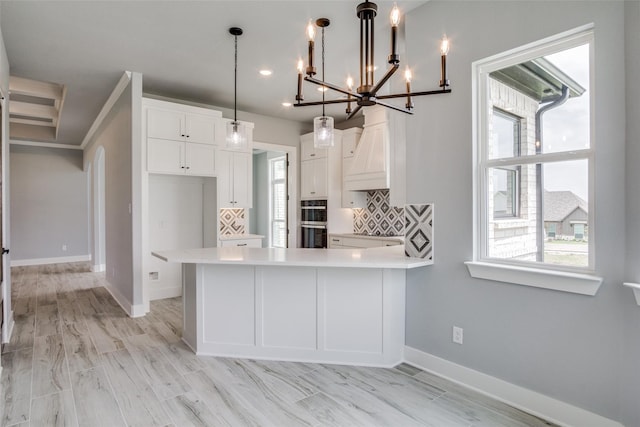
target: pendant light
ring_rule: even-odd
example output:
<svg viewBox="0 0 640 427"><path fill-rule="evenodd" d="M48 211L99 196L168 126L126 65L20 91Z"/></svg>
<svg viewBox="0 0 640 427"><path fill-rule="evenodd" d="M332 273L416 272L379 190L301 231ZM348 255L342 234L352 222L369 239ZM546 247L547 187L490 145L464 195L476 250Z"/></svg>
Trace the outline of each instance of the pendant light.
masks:
<svg viewBox="0 0 640 427"><path fill-rule="evenodd" d="M328 148L334 146L334 119L325 115L325 97L326 87L322 87L322 116L314 118L314 148ZM321 28L322 36L322 81L324 84L325 72L325 32L324 30L330 23L329 19L325 18L321 18L316 21L316 25ZM308 32L310 42L313 42L313 38L315 34L311 22L309 23Z"/></svg>
<svg viewBox="0 0 640 427"><path fill-rule="evenodd" d="M237 77L238 49L237 44L238 36L243 35L243 29L236 27L229 28L229 33L234 36L235 44L235 54L234 61L235 59L234 76L234 120L227 123L226 142L226 148L236 150L243 150L247 149L247 144L246 127L237 120Z"/></svg>

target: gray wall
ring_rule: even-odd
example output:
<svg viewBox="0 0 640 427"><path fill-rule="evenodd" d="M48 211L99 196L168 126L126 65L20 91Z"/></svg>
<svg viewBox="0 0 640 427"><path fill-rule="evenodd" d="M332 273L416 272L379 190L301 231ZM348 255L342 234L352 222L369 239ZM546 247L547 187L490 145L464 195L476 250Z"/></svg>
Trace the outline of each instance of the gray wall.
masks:
<svg viewBox="0 0 640 427"><path fill-rule="evenodd" d="M103 147L105 151L105 186L106 278L110 284L118 290L131 304L135 303L133 296L133 260L132 237L132 219L129 211L132 197L132 84L131 81L113 107L90 142L85 150L85 164L94 161L96 151L99 147ZM95 163L91 170L96 170Z"/></svg>
<svg viewBox="0 0 640 427"><path fill-rule="evenodd" d="M640 85L637 80L640 75L640 1L626 1L625 6L625 29L626 89L626 120L626 186L627 206L626 215L626 280L640 284L640 212L640 148ZM623 422L628 426L640 426L640 410L637 405L640 394L640 308L635 302L630 290L625 289L623 310L624 314L623 361L621 365L621 395Z"/></svg>
<svg viewBox="0 0 640 427"><path fill-rule="evenodd" d="M14 261L59 257L86 256L90 253L88 243L88 221L87 174L83 171L82 152L78 150L52 149L26 146L12 145L10 159L12 189L10 203L12 244L11 255ZM61 250L63 245L67 247L66 251Z"/></svg>
<svg viewBox="0 0 640 427"><path fill-rule="evenodd" d="M453 94L414 98L416 116L407 118L407 185L408 203L435 202L435 266L408 271L406 342L409 346L617 420L621 419L619 377L630 374L618 368L622 359L621 308L629 305L629 291L622 289L625 243L625 187L624 164L625 160L624 3L617 1L570 1L538 2L432 1L410 13L406 19L409 60L420 76L412 86L426 90L437 87L439 76L438 41L444 32L453 41L448 63ZM596 207L595 238L597 243L596 272L605 279L597 295L592 297L470 278L463 262L472 259L472 113L471 62L592 22L595 23L595 83ZM451 343L452 324L464 328L465 340L462 346ZM638 340L638 306L636 309L634 330L631 340ZM625 389L637 391L637 382ZM637 400L637 392L629 397Z"/></svg>
<svg viewBox="0 0 640 427"><path fill-rule="evenodd" d="M269 207L268 192L268 152L263 152L253 156L253 208L249 210L249 219L250 217L249 230L250 233L264 235L263 246L267 247L269 243L268 240L268 211Z"/></svg>

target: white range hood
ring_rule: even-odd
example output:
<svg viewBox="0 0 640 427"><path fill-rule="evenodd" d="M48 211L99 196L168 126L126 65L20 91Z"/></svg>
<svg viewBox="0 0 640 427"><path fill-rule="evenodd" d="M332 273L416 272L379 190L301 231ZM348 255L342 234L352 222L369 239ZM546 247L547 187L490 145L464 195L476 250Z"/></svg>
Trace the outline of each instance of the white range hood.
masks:
<svg viewBox="0 0 640 427"><path fill-rule="evenodd" d="M404 115L380 106L364 107L365 125L354 154L350 169L346 171L344 179L344 189L351 191L365 191L383 189L389 189L391 198L395 207L404 203L406 182L405 167L406 162L405 155L406 133Z"/></svg>

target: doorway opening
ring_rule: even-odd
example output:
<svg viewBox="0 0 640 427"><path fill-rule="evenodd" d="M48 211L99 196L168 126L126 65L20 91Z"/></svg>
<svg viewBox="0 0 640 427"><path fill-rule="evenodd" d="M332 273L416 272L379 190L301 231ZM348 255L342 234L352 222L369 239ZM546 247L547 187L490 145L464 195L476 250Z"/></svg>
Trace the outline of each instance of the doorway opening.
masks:
<svg viewBox="0 0 640 427"><path fill-rule="evenodd" d="M297 152L296 147L254 142L253 157L253 206L249 211L249 224L248 233L261 235L265 236L263 247L279 248L297 247L297 196L296 170Z"/></svg>

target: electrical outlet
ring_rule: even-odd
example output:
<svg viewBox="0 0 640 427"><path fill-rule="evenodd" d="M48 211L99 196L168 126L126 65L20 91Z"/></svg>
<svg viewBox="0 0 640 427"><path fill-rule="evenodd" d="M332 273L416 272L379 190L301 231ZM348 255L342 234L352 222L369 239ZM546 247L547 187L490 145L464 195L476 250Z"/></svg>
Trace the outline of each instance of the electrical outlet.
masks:
<svg viewBox="0 0 640 427"><path fill-rule="evenodd" d="M459 344L463 345L463 328L457 327L458 326L453 326L453 331L452 338L453 342Z"/></svg>

